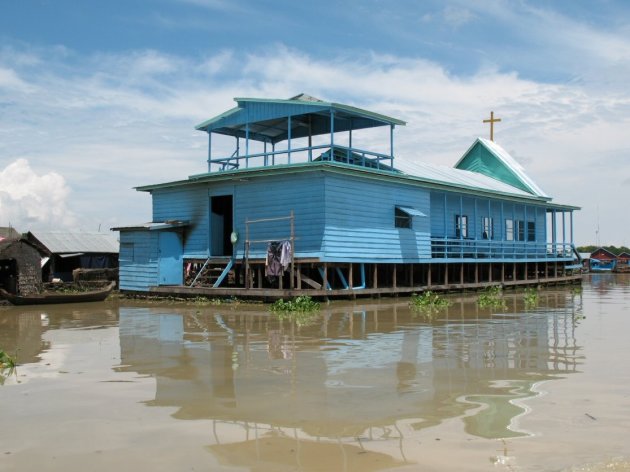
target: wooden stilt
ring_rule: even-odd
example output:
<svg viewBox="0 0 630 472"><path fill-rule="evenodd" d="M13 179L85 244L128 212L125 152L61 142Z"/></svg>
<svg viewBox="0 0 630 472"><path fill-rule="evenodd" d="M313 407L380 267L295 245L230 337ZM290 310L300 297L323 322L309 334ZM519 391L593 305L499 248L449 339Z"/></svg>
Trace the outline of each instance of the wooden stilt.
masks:
<svg viewBox="0 0 630 472"><path fill-rule="evenodd" d="M348 275L348 284L350 289L353 289L353 263L351 263L349 264Z"/></svg>
<svg viewBox="0 0 630 472"><path fill-rule="evenodd" d="M463 286L464 284L464 263L460 264L460 285Z"/></svg>
<svg viewBox="0 0 630 472"><path fill-rule="evenodd" d="M397 287L397 265L395 264L392 265L393 270L392 279L393 288L396 289Z"/></svg>
<svg viewBox="0 0 630 472"><path fill-rule="evenodd" d="M373 269L373 288L378 288L378 264L374 264Z"/></svg>
<svg viewBox="0 0 630 472"><path fill-rule="evenodd" d="M432 283L432 264L430 263L428 264L427 281L427 286L430 287L431 287Z"/></svg>
<svg viewBox="0 0 630 472"><path fill-rule="evenodd" d="M297 265L297 272L296 276L297 280L297 289L300 290L301 290L302 286L301 268L301 264L299 262Z"/></svg>

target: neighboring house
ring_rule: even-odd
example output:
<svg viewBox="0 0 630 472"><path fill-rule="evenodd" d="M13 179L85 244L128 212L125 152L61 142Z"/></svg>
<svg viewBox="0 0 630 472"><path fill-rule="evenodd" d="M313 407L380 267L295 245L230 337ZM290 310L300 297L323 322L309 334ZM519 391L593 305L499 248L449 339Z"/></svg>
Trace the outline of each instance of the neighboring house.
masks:
<svg viewBox="0 0 630 472"><path fill-rule="evenodd" d="M45 282L56 278L65 281L73 281L72 271L76 269L101 269L116 268L118 264L118 242L116 236L110 233L90 232L46 231L34 231L26 234L26 239L38 248L43 257L42 264L42 275Z"/></svg>
<svg viewBox="0 0 630 472"><path fill-rule="evenodd" d="M12 227L0 227L0 241L6 239L19 239L20 235L18 231L17 231Z"/></svg>
<svg viewBox="0 0 630 472"><path fill-rule="evenodd" d="M287 100L236 98L237 106L196 127L209 135L208 172L183 179L136 188L153 196L152 222L114 229L120 231L120 289L128 291L160 291L160 287L199 286L198 278L209 266L218 269L218 278L200 283L217 288L226 285L261 295L284 287L314 294L411 292L417 288L477 286L481 283L569 277L564 268L575 260L573 241L573 213L578 207L554 203L503 148L489 140L478 138L453 168L406 161L394 156L394 129L406 122L370 111L300 95ZM289 263L279 277L269 277L268 253L273 261L274 242L291 242ZM380 131L385 138L375 146L373 138L360 140L365 130ZM226 136L235 139L234 152L215 156L216 148L225 149Z"/></svg>
<svg viewBox="0 0 630 472"><path fill-rule="evenodd" d="M590 258L589 267L591 271L596 272L601 272L612 271L616 267L617 263L617 255L606 249L601 247L591 253Z"/></svg>
<svg viewBox="0 0 630 472"><path fill-rule="evenodd" d="M618 262L621 263L626 264L630 263L630 253L626 252L621 252L617 257Z"/></svg>
<svg viewBox="0 0 630 472"><path fill-rule="evenodd" d="M630 272L630 253L626 252L621 252L617 257L617 261L616 270L620 272Z"/></svg>
<svg viewBox="0 0 630 472"><path fill-rule="evenodd" d="M41 274L41 257L37 248L26 240L22 239L4 239L0 241L0 287L10 293L15 294L26 295L37 293L41 290L42 279Z"/></svg>

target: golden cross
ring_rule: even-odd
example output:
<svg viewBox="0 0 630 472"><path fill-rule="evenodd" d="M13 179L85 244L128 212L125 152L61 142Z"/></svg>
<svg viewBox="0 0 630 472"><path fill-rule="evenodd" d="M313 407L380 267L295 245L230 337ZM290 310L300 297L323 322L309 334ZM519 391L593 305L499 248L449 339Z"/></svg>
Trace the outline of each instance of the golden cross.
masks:
<svg viewBox="0 0 630 472"><path fill-rule="evenodd" d="M490 140L493 141L493 135L494 123L497 122L501 122L501 118L494 118L494 113L492 110L490 114L490 119L487 119L483 120L483 123L490 123Z"/></svg>

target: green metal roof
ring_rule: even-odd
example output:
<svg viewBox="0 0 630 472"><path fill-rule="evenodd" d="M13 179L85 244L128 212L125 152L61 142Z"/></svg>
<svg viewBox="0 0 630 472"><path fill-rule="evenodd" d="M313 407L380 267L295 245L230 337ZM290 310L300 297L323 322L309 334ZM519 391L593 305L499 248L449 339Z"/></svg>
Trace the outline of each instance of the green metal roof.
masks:
<svg viewBox="0 0 630 472"><path fill-rule="evenodd" d="M291 117L291 138L300 138L331 133L331 112L334 116L334 132L339 132L385 126L406 125L404 121L384 115L348 105L324 101L305 94L301 94L288 99L235 98L237 106L196 126L197 130L243 138L247 136L251 139L263 142L274 143L287 140L289 136L289 117Z"/></svg>
<svg viewBox="0 0 630 472"><path fill-rule="evenodd" d="M549 199L545 192L526 174L522 166L504 149L494 142L483 138L478 138L455 165L456 169L470 171L487 176L516 188L520 189L533 195Z"/></svg>

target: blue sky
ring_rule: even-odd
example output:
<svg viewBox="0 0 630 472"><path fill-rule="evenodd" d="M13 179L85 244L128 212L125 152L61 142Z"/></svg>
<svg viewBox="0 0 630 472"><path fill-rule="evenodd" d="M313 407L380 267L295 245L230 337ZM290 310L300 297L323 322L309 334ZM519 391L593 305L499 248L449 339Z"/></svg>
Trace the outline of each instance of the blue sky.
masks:
<svg viewBox="0 0 630 472"><path fill-rule="evenodd" d="M0 225L12 224L21 231L62 225L90 231L150 220L150 196L133 191L134 186L181 179L205 170L206 135L193 130L197 124L231 107L235 96L286 98L304 92L327 100L356 105L406 120L409 125L397 129L397 155L407 160L453 165L477 136L488 136L482 121L492 109L503 121L496 127L495 138L555 201L584 207L575 217L576 243L630 244L630 222L627 208L630 195L630 5L629 1L413 1L382 0L305 2L197 0L110 1L24 0L0 2Z"/></svg>

